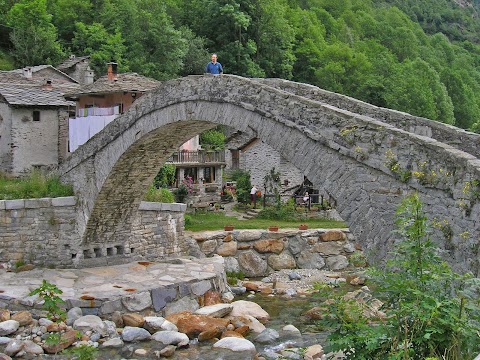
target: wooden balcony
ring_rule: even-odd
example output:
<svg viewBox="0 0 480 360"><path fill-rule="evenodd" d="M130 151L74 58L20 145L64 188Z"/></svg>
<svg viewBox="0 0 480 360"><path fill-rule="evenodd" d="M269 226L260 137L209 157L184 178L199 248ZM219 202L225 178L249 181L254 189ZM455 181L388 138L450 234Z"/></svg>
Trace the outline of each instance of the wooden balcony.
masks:
<svg viewBox="0 0 480 360"><path fill-rule="evenodd" d="M176 164L225 164L225 150L213 151L204 151L206 150L190 151L182 150L174 153L172 155L166 162Z"/></svg>

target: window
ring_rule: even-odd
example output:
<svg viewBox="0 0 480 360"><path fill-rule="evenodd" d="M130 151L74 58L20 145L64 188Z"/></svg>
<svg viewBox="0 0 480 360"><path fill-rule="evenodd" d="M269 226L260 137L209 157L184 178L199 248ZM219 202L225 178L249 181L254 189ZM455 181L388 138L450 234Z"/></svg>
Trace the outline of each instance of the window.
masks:
<svg viewBox="0 0 480 360"><path fill-rule="evenodd" d="M40 121L40 111L33 111L33 121Z"/></svg>
<svg viewBox="0 0 480 360"><path fill-rule="evenodd" d="M215 182L215 167L207 167L205 168L204 169L204 182L207 183L211 183Z"/></svg>
<svg viewBox="0 0 480 360"><path fill-rule="evenodd" d="M240 158L239 153L240 153L239 150L231 150L232 162L232 169L239 169Z"/></svg>

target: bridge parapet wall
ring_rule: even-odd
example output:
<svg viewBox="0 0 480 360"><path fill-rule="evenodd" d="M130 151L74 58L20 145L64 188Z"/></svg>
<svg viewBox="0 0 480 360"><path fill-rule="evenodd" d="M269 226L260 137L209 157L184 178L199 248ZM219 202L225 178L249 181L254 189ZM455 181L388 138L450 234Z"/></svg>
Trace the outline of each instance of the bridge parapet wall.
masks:
<svg viewBox="0 0 480 360"><path fill-rule="evenodd" d="M367 116L394 126L397 128L419 135L427 136L454 147L480 158L480 134L476 134L451 125L416 116L400 111L379 107L347 96L322 89L315 86L281 79L255 79L259 82L287 92L342 109L350 111L357 114Z"/></svg>
<svg viewBox="0 0 480 360"><path fill-rule="evenodd" d="M64 267L95 266L119 263L142 259L151 260L180 255L187 253L185 240L183 235L185 204L169 204L142 202L134 222L134 226L128 237L129 241L125 243L110 243L103 246L86 246L82 244L82 238L78 232L77 219L78 206L76 197L57 198L0 200L0 262L15 262L28 263L40 266Z"/></svg>

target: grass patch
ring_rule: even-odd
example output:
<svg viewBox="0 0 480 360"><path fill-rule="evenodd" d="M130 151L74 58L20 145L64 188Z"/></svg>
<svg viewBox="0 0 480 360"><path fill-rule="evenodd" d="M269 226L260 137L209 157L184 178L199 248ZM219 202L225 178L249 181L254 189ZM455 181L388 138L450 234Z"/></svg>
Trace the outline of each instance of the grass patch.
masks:
<svg viewBox="0 0 480 360"><path fill-rule="evenodd" d="M58 177L54 176L46 177L37 171L33 171L27 178L13 178L3 174L0 174L0 200L27 199L34 198L57 197L71 196L74 195L72 186L63 184L60 181Z"/></svg>
<svg viewBox="0 0 480 360"><path fill-rule="evenodd" d="M185 230L194 231L217 230L223 229L225 225L233 225L235 229L266 229L272 225L277 225L280 229L285 228L297 228L301 224L308 224L310 229L315 228L345 228L347 227L345 223L340 221L316 219L300 220L289 221L283 220L272 220L255 218L248 220L239 220L234 217L229 217L222 213L208 212L196 212L198 213L188 215L188 222L185 223Z"/></svg>

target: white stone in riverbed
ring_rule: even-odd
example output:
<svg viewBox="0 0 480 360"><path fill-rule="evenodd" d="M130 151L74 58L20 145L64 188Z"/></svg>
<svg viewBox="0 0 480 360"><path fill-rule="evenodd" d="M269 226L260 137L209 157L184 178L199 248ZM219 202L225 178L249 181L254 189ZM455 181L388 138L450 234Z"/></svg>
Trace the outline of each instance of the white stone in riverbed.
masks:
<svg viewBox="0 0 480 360"><path fill-rule="evenodd" d="M233 305L229 304L216 304L214 305L206 306L199 309L195 311L195 314L211 316L212 317L221 318L229 314L233 309Z"/></svg>
<svg viewBox="0 0 480 360"><path fill-rule="evenodd" d="M8 337L6 337L0 336L0 345L5 345L9 343L12 339Z"/></svg>
<svg viewBox="0 0 480 360"><path fill-rule="evenodd" d="M81 317L74 321L73 326L75 330L83 331L85 333L88 331L93 331L98 333L103 336L107 335L107 327L101 318L95 315L86 315Z"/></svg>
<svg viewBox="0 0 480 360"><path fill-rule="evenodd" d="M265 321L269 320L270 316L266 311L261 308L261 306L251 301L240 300L230 303L233 307L232 311L229 316L242 316L249 315L254 317L260 321Z"/></svg>
<svg viewBox="0 0 480 360"><path fill-rule="evenodd" d="M249 353L253 355L257 352L254 344L248 340L240 338L232 337L226 337L214 343L213 347L227 349L236 352L244 352Z"/></svg>
<svg viewBox="0 0 480 360"><path fill-rule="evenodd" d="M13 356L15 355L21 351L23 346L23 341L18 339L19 340L15 339L15 340L10 341L7 345L5 349L5 354L9 356Z"/></svg>
<svg viewBox="0 0 480 360"><path fill-rule="evenodd" d="M149 352L145 349L136 349L134 352L135 355L142 357L146 357L148 353Z"/></svg>
<svg viewBox="0 0 480 360"><path fill-rule="evenodd" d="M124 344L124 342L119 338L113 338L104 342L101 346L102 348L109 347L118 348L123 346Z"/></svg>
<svg viewBox="0 0 480 360"><path fill-rule="evenodd" d="M301 333L298 328L297 328L293 325L290 324L285 326L281 329L285 332L288 332L294 334L301 335Z"/></svg>
<svg viewBox="0 0 480 360"><path fill-rule="evenodd" d="M20 325L18 321L14 320L5 320L7 321L0 322L0 336L10 335L11 334L18 330L18 329Z"/></svg>
<svg viewBox="0 0 480 360"><path fill-rule="evenodd" d="M162 343L165 345L177 345L180 347L185 346L189 344L189 339L187 335L176 331L159 331L152 335L152 340L154 340Z"/></svg>
<svg viewBox="0 0 480 360"><path fill-rule="evenodd" d="M144 317L144 322L145 320L143 327L149 331L150 333L154 333L162 328L162 324L166 321L165 318L161 317L153 316L146 316L148 317Z"/></svg>
<svg viewBox="0 0 480 360"><path fill-rule="evenodd" d="M267 328L255 337L254 341L263 344L269 344L273 342L277 339L279 338L279 334L276 330L268 328Z"/></svg>

